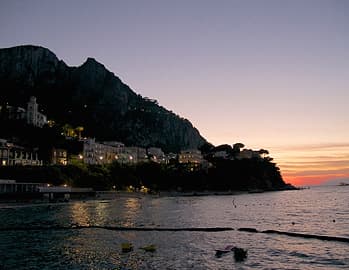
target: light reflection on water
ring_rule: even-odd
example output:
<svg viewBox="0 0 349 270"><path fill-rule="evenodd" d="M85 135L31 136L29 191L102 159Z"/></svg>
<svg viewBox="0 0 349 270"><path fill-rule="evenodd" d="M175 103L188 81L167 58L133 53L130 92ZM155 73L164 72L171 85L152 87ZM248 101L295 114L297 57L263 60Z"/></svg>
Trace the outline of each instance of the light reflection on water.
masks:
<svg viewBox="0 0 349 270"><path fill-rule="evenodd" d="M141 199L137 198L128 198L122 203L125 204L121 206L124 208L120 211L120 225L126 227L135 227L137 218L140 214L140 211L142 207L141 203Z"/></svg>
<svg viewBox="0 0 349 270"><path fill-rule="evenodd" d="M216 232L156 232L112 231L100 229L85 229L81 230L57 230L17 231L0 231L0 269L117 269L123 266L130 269L349 269L349 245L345 243L288 237L288 236L257 234L236 231ZM64 226L79 225L86 226L90 225L109 226L177 228L190 227L253 227L259 230L270 229L349 237L349 188L331 187L333 188L316 188L308 190L227 196L183 197L149 197L131 198L121 197L112 201L82 201L50 206L44 205L13 208L0 208L0 228L19 226L46 226L59 225ZM231 244L248 249L248 259L242 263L235 263L231 253L218 259L214 256L215 250ZM135 247L134 252L123 254L120 249L122 242L132 242ZM149 244L154 244L158 247L156 253L148 253L138 248Z"/></svg>
<svg viewBox="0 0 349 270"><path fill-rule="evenodd" d="M72 221L72 224L83 226L87 226L89 225L89 221L91 218L89 214L88 210L85 204L81 203L73 203L71 207L71 213L70 217Z"/></svg>

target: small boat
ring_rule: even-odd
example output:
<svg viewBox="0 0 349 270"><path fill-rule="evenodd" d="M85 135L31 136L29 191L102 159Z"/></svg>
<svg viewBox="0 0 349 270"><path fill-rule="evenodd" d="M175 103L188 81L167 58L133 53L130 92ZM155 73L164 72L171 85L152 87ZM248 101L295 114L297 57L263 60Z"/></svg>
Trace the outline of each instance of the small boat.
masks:
<svg viewBox="0 0 349 270"><path fill-rule="evenodd" d="M338 186L349 186L349 183L342 182L338 184L340 185Z"/></svg>

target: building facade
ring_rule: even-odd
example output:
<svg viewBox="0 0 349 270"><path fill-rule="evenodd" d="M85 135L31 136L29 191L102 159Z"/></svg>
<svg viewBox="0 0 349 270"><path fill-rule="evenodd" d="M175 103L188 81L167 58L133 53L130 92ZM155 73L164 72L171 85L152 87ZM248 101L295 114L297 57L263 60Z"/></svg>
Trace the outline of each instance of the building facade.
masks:
<svg viewBox="0 0 349 270"><path fill-rule="evenodd" d="M28 166L41 166L43 165L43 161L39 159L38 150L39 149L33 149L27 148L11 143L6 140L2 139L0 139L0 166L13 166L17 165Z"/></svg>
<svg viewBox="0 0 349 270"><path fill-rule="evenodd" d="M191 163L198 164L202 163L203 159L203 157L200 150L194 149L189 149L187 150L183 150L179 153L178 158L178 162L181 163Z"/></svg>
<svg viewBox="0 0 349 270"><path fill-rule="evenodd" d="M105 164L109 164L116 160L117 158L117 152L118 148L114 146L103 143L100 143L96 142L94 138L83 139L83 151L80 157L83 161L84 163L89 164L100 165Z"/></svg>
<svg viewBox="0 0 349 270"><path fill-rule="evenodd" d="M68 157L67 150L65 149L57 148L53 148L51 154L51 158L50 163L56 165L67 165L68 161Z"/></svg>
<svg viewBox="0 0 349 270"><path fill-rule="evenodd" d="M40 187L45 186L45 184L41 183L18 183L18 182L14 180L0 179L0 194L3 193L28 193L39 192Z"/></svg>
<svg viewBox="0 0 349 270"><path fill-rule="evenodd" d="M164 153L161 148L151 147L147 149L148 159L154 162L161 163L167 163L167 159L165 154Z"/></svg>
<svg viewBox="0 0 349 270"><path fill-rule="evenodd" d="M38 109L38 105L36 101L36 98L32 96L29 101L27 105L27 109L26 116L27 124L42 128L47 122L47 118L44 114L40 113Z"/></svg>
<svg viewBox="0 0 349 270"><path fill-rule="evenodd" d="M148 161L148 157L147 152L145 148L137 147L125 147L118 149L117 157L117 161L120 163L127 164L135 164L140 162L144 162Z"/></svg>
<svg viewBox="0 0 349 270"><path fill-rule="evenodd" d="M11 120L24 120L27 124L42 128L46 123L47 125L47 118L45 114L40 113L38 109L38 105L36 101L36 98L32 96L27 104L27 109L25 109L21 107L6 105L6 110L1 109L2 111L5 115L5 117Z"/></svg>

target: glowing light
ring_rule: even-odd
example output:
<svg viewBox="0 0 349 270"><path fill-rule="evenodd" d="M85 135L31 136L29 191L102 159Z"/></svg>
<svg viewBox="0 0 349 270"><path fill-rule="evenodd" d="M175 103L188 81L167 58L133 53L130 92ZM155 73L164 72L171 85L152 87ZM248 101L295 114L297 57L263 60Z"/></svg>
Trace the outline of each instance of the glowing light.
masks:
<svg viewBox="0 0 349 270"><path fill-rule="evenodd" d="M345 143L339 144L337 143L327 144L311 145L298 145L276 148L271 151L273 156L280 169L285 182L298 186L311 185L317 185L333 179L348 178L349 176L349 169L348 165L349 159L349 145Z"/></svg>

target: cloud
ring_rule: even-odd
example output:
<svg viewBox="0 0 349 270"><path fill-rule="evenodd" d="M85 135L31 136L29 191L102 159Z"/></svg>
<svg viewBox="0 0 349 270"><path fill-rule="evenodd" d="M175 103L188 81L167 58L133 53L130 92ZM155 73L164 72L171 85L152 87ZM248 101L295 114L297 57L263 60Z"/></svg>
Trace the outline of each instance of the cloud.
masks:
<svg viewBox="0 0 349 270"><path fill-rule="evenodd" d="M288 151L306 151L313 150L317 151L322 150L334 150L334 149L338 150L338 148L342 149L346 149L349 150L349 143L324 143L320 144L310 144L298 145L294 145L282 146L274 147L275 150L283 151L287 150Z"/></svg>
<svg viewBox="0 0 349 270"><path fill-rule="evenodd" d="M306 176L325 175L329 175L327 176L334 175L349 175L349 166L348 168L340 169L323 169L311 170L313 169L305 170L295 170L289 171L291 170L286 170L282 171L284 175L293 176Z"/></svg>
<svg viewBox="0 0 349 270"><path fill-rule="evenodd" d="M310 168L317 168L321 169L330 168L349 168L349 159L346 159L342 160L332 160L312 161L291 161L284 164L280 164L283 168L288 169Z"/></svg>
<svg viewBox="0 0 349 270"><path fill-rule="evenodd" d="M304 184L319 184L325 181L337 178L345 177L349 176L349 143L326 143L322 144L317 144L299 145L279 147L274 148L275 154L274 158L281 170L283 176L286 181L299 185Z"/></svg>

